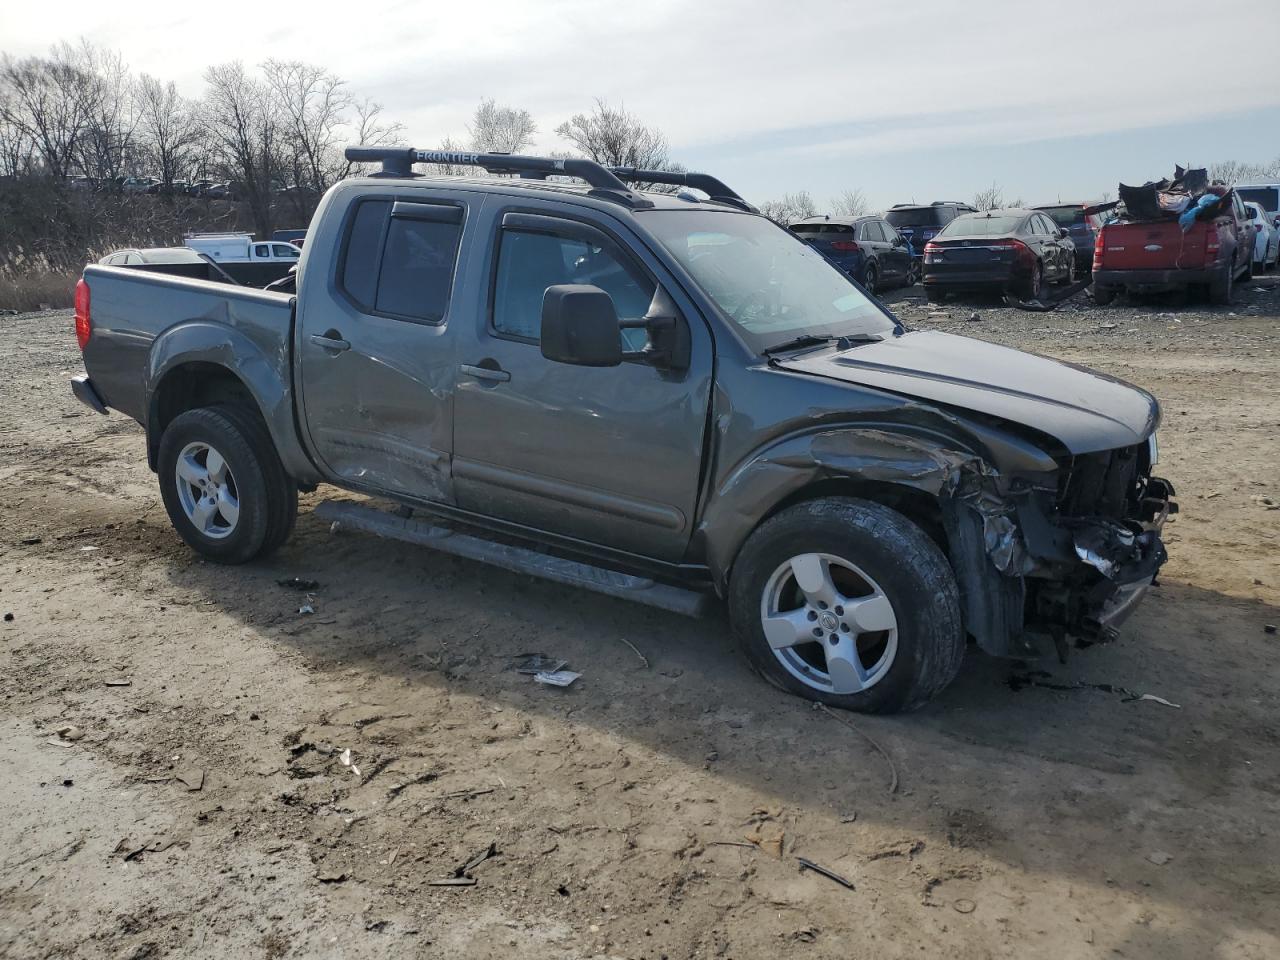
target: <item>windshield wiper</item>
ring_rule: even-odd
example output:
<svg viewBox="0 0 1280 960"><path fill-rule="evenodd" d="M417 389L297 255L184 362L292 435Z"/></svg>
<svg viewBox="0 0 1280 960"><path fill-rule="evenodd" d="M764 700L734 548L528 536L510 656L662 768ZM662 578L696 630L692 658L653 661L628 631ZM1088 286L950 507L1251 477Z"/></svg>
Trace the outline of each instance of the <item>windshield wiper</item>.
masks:
<svg viewBox="0 0 1280 960"><path fill-rule="evenodd" d="M779 353L811 346L815 346L835 342L840 350L847 349L855 343L868 343L879 342L882 338L869 334L845 335L844 336L804 334L766 348L761 351L763 355L770 356Z"/></svg>

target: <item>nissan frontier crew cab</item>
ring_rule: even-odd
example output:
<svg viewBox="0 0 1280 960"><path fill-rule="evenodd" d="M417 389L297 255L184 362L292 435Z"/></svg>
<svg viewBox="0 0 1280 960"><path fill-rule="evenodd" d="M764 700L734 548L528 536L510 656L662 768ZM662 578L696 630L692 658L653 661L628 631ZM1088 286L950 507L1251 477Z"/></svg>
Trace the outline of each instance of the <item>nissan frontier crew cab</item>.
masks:
<svg viewBox="0 0 1280 960"><path fill-rule="evenodd" d="M297 270L295 295L98 265L87 266L77 289L75 326L87 373L72 382L75 394L100 413L114 408L145 426L148 458L175 529L196 551L219 562L243 563L281 546L296 519L298 492L326 483L398 504L395 512L347 498L316 507L340 529L370 531L689 614L722 597L744 652L767 679L800 695L848 709L885 712L920 706L956 676L969 637L990 654L1026 658L1113 630L1135 605L1166 558L1159 531L1173 506L1170 485L1154 476L1159 405L1147 392L1095 372L959 336L906 329L885 307L805 243L761 215L714 176L603 167L590 161L352 147L350 160L382 163L381 173L336 184L320 202ZM411 172L418 161L479 166L491 176L428 179Z"/></svg>

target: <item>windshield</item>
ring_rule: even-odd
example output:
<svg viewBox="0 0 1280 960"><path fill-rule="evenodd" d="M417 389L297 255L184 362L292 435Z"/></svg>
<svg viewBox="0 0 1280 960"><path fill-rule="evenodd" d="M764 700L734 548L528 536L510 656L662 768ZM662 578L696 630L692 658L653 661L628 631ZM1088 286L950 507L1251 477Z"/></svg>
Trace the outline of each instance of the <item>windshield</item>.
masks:
<svg viewBox="0 0 1280 960"><path fill-rule="evenodd" d="M727 318L733 322L750 348L757 352L801 336L857 336L892 333L896 322L831 262L795 236L764 217L717 211L657 211L644 217L644 224L669 253L683 266Z"/></svg>
<svg viewBox="0 0 1280 960"><path fill-rule="evenodd" d="M885 219L895 227L913 226L941 226L946 222L940 209L935 207L908 208L892 209L885 214Z"/></svg>
<svg viewBox="0 0 1280 960"><path fill-rule="evenodd" d="M1020 216L1015 217L999 216L970 215L958 218L946 227L938 236L943 237L972 236L997 236L1015 232L1025 218Z"/></svg>

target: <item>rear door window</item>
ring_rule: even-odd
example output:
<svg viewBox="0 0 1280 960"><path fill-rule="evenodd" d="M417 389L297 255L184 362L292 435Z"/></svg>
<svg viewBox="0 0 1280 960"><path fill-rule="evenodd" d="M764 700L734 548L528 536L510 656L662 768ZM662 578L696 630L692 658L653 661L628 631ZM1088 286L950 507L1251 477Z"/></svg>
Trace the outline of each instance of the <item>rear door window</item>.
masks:
<svg viewBox="0 0 1280 960"><path fill-rule="evenodd" d="M349 224L339 275L339 285L348 298L363 311L416 322L436 324L443 322L450 300L462 226L462 208L449 204L395 203L389 200L368 200L359 204Z"/></svg>

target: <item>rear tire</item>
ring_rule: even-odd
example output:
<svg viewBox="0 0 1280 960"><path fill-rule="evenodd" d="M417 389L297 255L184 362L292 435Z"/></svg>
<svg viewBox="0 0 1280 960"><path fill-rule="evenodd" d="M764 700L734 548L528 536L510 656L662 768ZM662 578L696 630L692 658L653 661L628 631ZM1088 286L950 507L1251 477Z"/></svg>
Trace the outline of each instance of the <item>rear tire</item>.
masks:
<svg viewBox="0 0 1280 960"><path fill-rule="evenodd" d="M868 293L874 294L877 293L878 279L878 270L874 264L869 264L864 271L864 277L862 284Z"/></svg>
<svg viewBox="0 0 1280 960"><path fill-rule="evenodd" d="M881 504L852 498L826 498L792 506L764 523L750 536L737 557L729 584L729 609L735 636L753 665L775 685L803 697L840 708L875 713L888 713L918 708L946 687L958 673L965 647L956 577L941 550L922 530L904 516Z"/></svg>
<svg viewBox="0 0 1280 960"><path fill-rule="evenodd" d="M1210 283L1210 300L1213 304L1222 305L1227 305L1231 303L1234 284L1235 267L1233 263L1226 267L1222 273Z"/></svg>
<svg viewBox="0 0 1280 960"><path fill-rule="evenodd" d="M158 449L157 468L162 498L174 528L188 545L203 555L220 563L241 564L276 549L287 538L296 517L297 491L286 474L264 425L255 413L234 405L192 409L177 416L165 429Z"/></svg>
<svg viewBox="0 0 1280 960"><path fill-rule="evenodd" d="M925 294L927 303L939 304L944 302L946 298L945 292L939 289L932 287L925 287Z"/></svg>
<svg viewBox="0 0 1280 960"><path fill-rule="evenodd" d="M1025 288L1025 291L1027 295L1026 299L1032 301L1039 301L1043 295L1044 285L1044 268L1038 259L1034 265L1032 275Z"/></svg>
<svg viewBox="0 0 1280 960"><path fill-rule="evenodd" d="M1101 286L1095 283L1092 289L1094 303L1100 306L1104 306L1108 305L1114 301L1119 292L1116 287L1108 286Z"/></svg>

